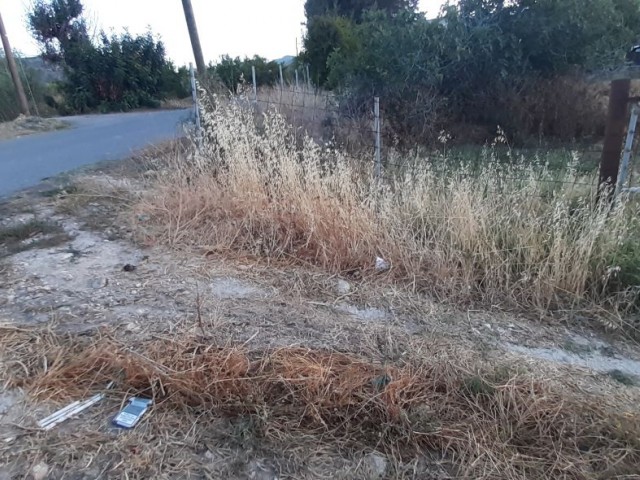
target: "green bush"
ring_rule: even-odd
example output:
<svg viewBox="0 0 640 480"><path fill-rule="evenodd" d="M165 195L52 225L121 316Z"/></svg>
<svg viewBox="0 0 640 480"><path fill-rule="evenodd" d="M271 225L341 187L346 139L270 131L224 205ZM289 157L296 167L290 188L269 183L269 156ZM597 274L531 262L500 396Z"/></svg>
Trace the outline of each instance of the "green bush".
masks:
<svg viewBox="0 0 640 480"><path fill-rule="evenodd" d="M47 115L58 113L47 106L46 99L50 94L50 88L40 81L36 73L31 68L19 68L19 73L33 114ZM0 56L0 122L13 120L21 113L12 80L6 65L6 59Z"/></svg>
<svg viewBox="0 0 640 480"><path fill-rule="evenodd" d="M14 87L8 72L4 69L0 69L0 122L9 121L17 117L20 113L19 105L16 99ZM4 62L6 61L2 58L0 62Z"/></svg>
<svg viewBox="0 0 640 480"><path fill-rule="evenodd" d="M37 0L28 18L35 37L43 47L45 58L64 67L65 81L60 84L60 91L64 97L62 102L56 102L57 106L66 113L72 113L96 110L104 111L127 110L142 107L158 107L161 100L170 96L182 98L189 95L189 81L187 69L183 68L177 71L168 59L162 42L155 39L151 32L135 36L128 33L108 36L102 32L96 42L91 40L82 17L83 7L79 0Z"/></svg>
<svg viewBox="0 0 640 480"><path fill-rule="evenodd" d="M328 60L332 54L339 53L344 56L353 52L357 46L353 34L354 24L346 18L337 16L324 15L311 18L308 23L307 33L304 39L304 51L301 56L302 61L310 66L315 84L321 86L327 86L329 77L329 69Z"/></svg>
<svg viewBox="0 0 640 480"><path fill-rule="evenodd" d="M598 113L595 102L582 82L572 81L587 71L617 65L624 61L625 53L640 35L640 0L634 0L474 0L461 0L445 7L438 18L429 20L409 8L399 10L392 14L384 10L373 10L359 14L356 22L346 18L309 16L304 55L320 79L327 77L324 85L339 92L350 111L368 109L373 95L382 97L386 123L396 137L433 134L440 128L459 124L500 125L511 135L521 139L540 133L567 139L600 133L603 126L587 119ZM568 100L560 102L564 112L558 110L558 91ZM542 99L540 106L531 103L537 98Z"/></svg>
<svg viewBox="0 0 640 480"><path fill-rule="evenodd" d="M220 80L226 89L234 93L238 93L238 86L244 83L252 84L252 66L256 68L256 83L258 87L263 86L275 86L279 81L279 66L277 62L271 61L257 55L252 58L239 59L239 57L233 58L228 55L224 55L217 64L209 66L209 73Z"/></svg>

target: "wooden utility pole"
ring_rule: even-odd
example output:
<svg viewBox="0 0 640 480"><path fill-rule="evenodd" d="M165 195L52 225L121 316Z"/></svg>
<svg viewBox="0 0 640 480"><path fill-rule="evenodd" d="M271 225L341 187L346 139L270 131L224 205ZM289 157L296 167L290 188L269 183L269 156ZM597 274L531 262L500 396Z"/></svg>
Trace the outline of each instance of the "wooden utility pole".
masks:
<svg viewBox="0 0 640 480"><path fill-rule="evenodd" d="M203 78L206 74L206 67L200 42L195 18L191 2L191 0L182 0L183 8L188 28L193 51L196 63L198 74Z"/></svg>
<svg viewBox="0 0 640 480"><path fill-rule="evenodd" d="M612 80L609 101L608 114L600 166L600 174L599 179L601 188L604 186L610 188L609 195L612 194L617 182L626 124L628 119L628 110L630 86L630 78L620 78Z"/></svg>
<svg viewBox="0 0 640 480"><path fill-rule="evenodd" d="M28 102L16 65L2 18L0 13L0 35L8 66L16 91L21 110L23 114L29 116L30 114Z"/></svg>

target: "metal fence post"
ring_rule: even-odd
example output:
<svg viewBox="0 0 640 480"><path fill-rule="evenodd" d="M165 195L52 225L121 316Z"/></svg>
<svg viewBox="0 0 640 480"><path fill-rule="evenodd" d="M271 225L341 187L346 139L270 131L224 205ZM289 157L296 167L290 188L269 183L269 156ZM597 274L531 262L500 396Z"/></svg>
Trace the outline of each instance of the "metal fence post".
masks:
<svg viewBox="0 0 640 480"><path fill-rule="evenodd" d="M252 66L252 76L253 90L254 102L258 103L257 102L257 88L256 73L255 66Z"/></svg>
<svg viewBox="0 0 640 480"><path fill-rule="evenodd" d="M382 172L381 155L381 131L380 112L380 108L379 97L374 97L374 124L375 146L375 156L374 175L377 180L380 180Z"/></svg>
<svg viewBox="0 0 640 480"><path fill-rule="evenodd" d="M196 139L197 145L200 149L202 140L201 137L201 124L200 111L198 99L197 87L193 63L190 63L190 77L191 83L193 104L195 120L196 130Z"/></svg>
<svg viewBox="0 0 640 480"><path fill-rule="evenodd" d="M639 108L637 104L634 104L631 109L631 114L627 131L627 134L618 177L615 192L616 197L622 192L628 173L629 166L638 119L639 113Z"/></svg>

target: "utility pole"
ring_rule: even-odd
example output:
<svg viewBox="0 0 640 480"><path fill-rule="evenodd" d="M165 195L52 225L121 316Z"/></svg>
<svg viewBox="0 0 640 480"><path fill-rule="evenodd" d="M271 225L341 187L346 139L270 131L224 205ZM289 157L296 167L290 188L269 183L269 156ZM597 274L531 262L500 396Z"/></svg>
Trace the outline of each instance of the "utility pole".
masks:
<svg viewBox="0 0 640 480"><path fill-rule="evenodd" d="M9 69L16 91L21 110L23 114L29 116L30 114L28 103L17 68L10 45L1 14L0 15L0 35L2 43Z"/></svg>
<svg viewBox="0 0 640 480"><path fill-rule="evenodd" d="M198 33L197 26L191 2L191 0L182 0L183 8L188 28L193 51L196 63L198 74L203 78L206 74L206 68Z"/></svg>

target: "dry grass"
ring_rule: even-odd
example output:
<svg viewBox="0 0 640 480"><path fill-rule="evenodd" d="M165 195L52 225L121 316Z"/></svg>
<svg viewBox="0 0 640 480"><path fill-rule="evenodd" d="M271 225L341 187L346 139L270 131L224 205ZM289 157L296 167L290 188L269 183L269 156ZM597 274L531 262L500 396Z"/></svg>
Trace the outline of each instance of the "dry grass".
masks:
<svg viewBox="0 0 640 480"><path fill-rule="evenodd" d="M0 122L0 140L5 140L24 136L37 133L68 128L69 124L63 121L51 118L27 117L20 115L17 119L7 122Z"/></svg>
<svg viewBox="0 0 640 480"><path fill-rule="evenodd" d="M142 197L135 211L149 216L157 227L153 237L176 247L196 245L318 265L332 272L372 272L376 255L391 262L390 279L455 302L479 302L542 309L572 308L584 301L603 304L618 294L611 281L625 265L616 264L619 248L635 236L629 216L637 214L637 205L621 202L612 211L596 203L592 176L578 173L572 166L558 172L524 159L513 159L510 165L498 162L487 148L480 166L447 167L447 156L405 160L403 170L388 170L382 183L371 180L371 158L356 161L334 148L320 147L307 136L301 147L285 118L274 112L265 113L258 127L252 111L236 103L219 102L205 114L206 140L203 152L175 159Z"/></svg>
<svg viewBox="0 0 640 480"><path fill-rule="evenodd" d="M622 412L613 395L609 401L582 395L579 401L570 386L560 387L504 365L492 366L468 360L458 352L446 351L434 345L413 344L403 362L384 365L349 354L294 347L263 351L250 350L244 345L212 344L212 340L187 334L126 344L107 331L94 338L59 336L50 332L2 329L2 365L0 375L6 387L23 386L34 396L63 402L81 397L117 378L119 391L153 395L156 405L148 420L155 431L164 427L163 435L174 436L177 416L191 411L200 432L215 423L221 414L231 418L254 418L264 444L311 435L328 445L338 445L343 449L374 449L400 461L408 461L429 451L448 460L452 478L497 479L553 478L564 479L618 478L635 473L640 460L640 418ZM64 449L80 448L70 439ZM134 462L126 466L135 473ZM109 449L103 441L100 449Z"/></svg>

